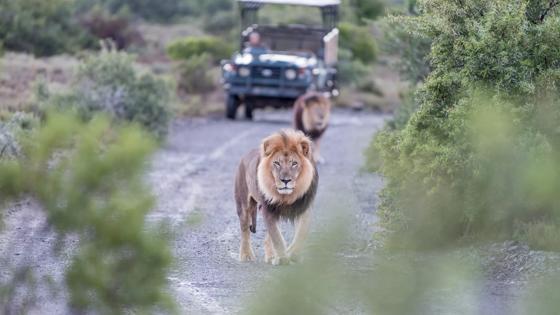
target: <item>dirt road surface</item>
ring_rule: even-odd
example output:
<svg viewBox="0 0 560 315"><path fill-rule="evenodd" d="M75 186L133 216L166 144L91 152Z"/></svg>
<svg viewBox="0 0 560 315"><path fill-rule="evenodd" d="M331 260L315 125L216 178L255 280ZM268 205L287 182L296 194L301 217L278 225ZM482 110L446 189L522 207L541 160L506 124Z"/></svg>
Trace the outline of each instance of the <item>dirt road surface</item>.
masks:
<svg viewBox="0 0 560 315"><path fill-rule="evenodd" d="M236 168L241 156L259 145L261 139L279 129L289 127L291 116L288 111L256 112L255 122L196 119L177 122L173 127L168 143L156 156L153 169L148 177L159 200L158 209L150 216L150 220L169 219L177 236L173 245L177 266L170 276L172 286L183 311L194 314L224 314L235 313L241 310L243 300L257 288L257 284L270 274L273 268L263 262L263 249L264 225L259 217L257 233L252 235L257 258L256 263L239 263L237 259L239 243L239 226L233 198L233 181ZM376 191L382 187L381 178L360 171L363 161L363 151L376 131L383 126L384 117L365 112L337 111L332 117L332 121L323 141L322 154L326 160L325 164L319 166L320 186L313 212L314 221L311 233L320 229L325 222L321 220L321 211L333 197L343 197L354 211L360 225L356 227L357 246L366 246L372 235Z"/></svg>
<svg viewBox="0 0 560 315"><path fill-rule="evenodd" d="M256 112L254 121L229 121L219 118L205 118L183 119L173 123L167 143L154 156L150 170L146 177L157 197L157 206L147 219L151 222L165 221L170 224L173 237L172 248L175 258L174 268L169 275L172 293L178 302L181 314L236 314L243 309L244 303L257 289L257 284L273 276L278 268L264 263L262 244L264 233L262 218L258 222L257 233L252 235L257 261L253 263L241 263L237 260L239 241L239 227L233 199L233 182L236 166L242 155L259 144L261 139L273 132L290 126L291 115L289 111ZM322 143L322 154L327 162L319 166L320 183L312 217L311 240L328 225L325 212L333 209L333 203L350 218L351 239L346 249L349 267L356 270L371 268L360 264L367 259L360 259L360 254L372 245L378 192L383 184L380 176L362 172L363 152L375 132L382 128L386 117L369 112L338 110L332 116L332 121ZM38 276L51 275L54 283L63 284L62 275L75 243L68 239L65 250L58 256L50 254L55 242L55 235L47 229L45 220L37 206L32 201L23 201L10 207L4 217L5 226L0 236L0 253L13 253L1 264L8 267L30 265L35 268ZM51 296L44 287L39 287L38 301L30 314L68 314L63 293ZM479 309L474 314L498 314L506 312L503 295L492 292L480 292L488 298L488 305L468 305ZM439 309L440 314L459 314L453 311ZM0 272L0 277L7 277L7 267ZM456 305L460 310L464 305Z"/></svg>

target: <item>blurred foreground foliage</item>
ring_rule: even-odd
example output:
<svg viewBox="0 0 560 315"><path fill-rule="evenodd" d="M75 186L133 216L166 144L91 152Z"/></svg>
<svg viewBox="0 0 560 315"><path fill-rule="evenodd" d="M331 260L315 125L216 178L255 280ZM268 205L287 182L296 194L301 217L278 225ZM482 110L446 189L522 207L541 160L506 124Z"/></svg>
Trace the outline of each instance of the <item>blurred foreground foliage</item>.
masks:
<svg viewBox="0 0 560 315"><path fill-rule="evenodd" d="M137 126L115 126L108 117L97 115L85 123L71 115L49 112L41 126L31 130L29 135L20 138L21 154L19 158L0 161L0 199L4 202L28 196L37 200L60 238L75 237L79 239L79 247L72 251L71 261L66 272L66 283L70 300L70 307L77 311L91 311L104 314L119 314L128 311L149 312L173 309L173 303L166 291L167 285L166 274L171 262L171 253L161 232L162 227L146 226L145 217L154 205L154 199L142 179L148 158L155 147L155 142Z"/></svg>
<svg viewBox="0 0 560 315"><path fill-rule="evenodd" d="M341 203L333 200L328 206L321 209L321 216L332 216L322 228L313 233L308 243L303 262L274 270L273 274L260 281L256 290L247 295L247 305L241 314L365 314L388 315L417 314L454 314L477 315L483 313L493 313L496 309L512 315L537 314L556 314L558 307L558 280L560 276L556 264L549 270L542 264L537 264L541 272L540 276L528 275L525 268L532 269L534 260L544 261L542 254L537 257L512 249L508 245L484 248L469 246L433 250L409 249L405 250L383 246L365 250L355 243L355 232L351 220L356 220L355 212ZM398 234L389 234L386 240L392 244ZM521 272L525 277L521 282L518 277ZM511 255L503 256L508 250L512 250ZM517 249L522 246L510 246Z"/></svg>
<svg viewBox="0 0 560 315"><path fill-rule="evenodd" d="M560 184L560 134L557 127L560 116L559 103L560 64L557 57L560 50L560 18L553 2L528 0L521 1L491 0L463 1L425 0L417 3L420 14L395 18L411 33L430 39L432 43L429 58L432 70L414 97L420 108L401 129L388 129L377 136L368 155L387 179L380 212L386 228L399 235L398 246L429 247L448 246L458 241L471 239L489 241L512 239L527 241L536 248L560 250L560 234L555 232L560 226L560 206L556 195Z"/></svg>
<svg viewBox="0 0 560 315"><path fill-rule="evenodd" d="M560 185L560 136L555 123L560 115L559 103L544 100L535 108L528 108L515 101L487 93L472 92L474 96L462 100L457 108L450 112L441 128L445 128L452 137L449 141L439 143L427 137L407 158L398 148L409 145L408 140L398 141L393 134L383 134L376 139L376 148L381 154L381 171L390 181L384 193L384 202L380 212L387 227L395 231L398 246L429 247L449 246L458 240L471 239L485 241L515 239L524 241L537 248L551 250L560 250L560 234L555 232L560 226L560 204L557 197L557 192Z"/></svg>

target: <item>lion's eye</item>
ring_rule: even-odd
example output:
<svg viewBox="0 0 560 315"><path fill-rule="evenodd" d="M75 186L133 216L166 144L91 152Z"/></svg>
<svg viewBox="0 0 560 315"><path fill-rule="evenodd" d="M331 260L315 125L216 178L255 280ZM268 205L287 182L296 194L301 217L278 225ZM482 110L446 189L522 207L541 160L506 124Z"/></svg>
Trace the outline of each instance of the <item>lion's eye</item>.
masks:
<svg viewBox="0 0 560 315"><path fill-rule="evenodd" d="M273 163L275 167L279 168L280 167L280 163L278 161L274 161Z"/></svg>
<svg viewBox="0 0 560 315"><path fill-rule="evenodd" d="M292 167L295 167L299 164L295 161L293 162L292 163Z"/></svg>

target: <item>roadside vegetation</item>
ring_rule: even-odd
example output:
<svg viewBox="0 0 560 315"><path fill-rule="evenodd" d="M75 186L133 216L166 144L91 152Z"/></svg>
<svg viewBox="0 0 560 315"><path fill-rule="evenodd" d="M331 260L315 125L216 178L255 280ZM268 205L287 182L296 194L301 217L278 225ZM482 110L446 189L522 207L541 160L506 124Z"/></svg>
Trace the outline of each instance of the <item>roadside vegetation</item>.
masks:
<svg viewBox="0 0 560 315"><path fill-rule="evenodd" d="M380 211L386 227L403 238L402 246L412 242L413 246L438 247L470 240L495 240L514 239L524 241L539 249L560 250L560 238L553 231L559 228L558 213L559 209L552 192L559 184L557 119L558 115L558 82L560 67L555 56L560 49L559 15L553 4L546 1L472 1L461 3L442 1L420 1L419 15L390 17L392 23L404 25L408 33L433 42L428 57L430 71L411 98L410 103L394 124L376 137L369 154L370 165L377 167L388 180ZM411 77L423 77L413 73L420 67L409 67Z"/></svg>

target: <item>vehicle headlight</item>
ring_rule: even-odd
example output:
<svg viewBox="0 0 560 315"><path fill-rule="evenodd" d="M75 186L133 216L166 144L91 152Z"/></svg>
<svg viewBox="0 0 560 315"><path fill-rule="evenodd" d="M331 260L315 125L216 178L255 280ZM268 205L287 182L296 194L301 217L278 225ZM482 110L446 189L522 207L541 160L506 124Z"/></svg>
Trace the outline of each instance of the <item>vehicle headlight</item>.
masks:
<svg viewBox="0 0 560 315"><path fill-rule="evenodd" d="M240 67L238 71L239 75L243 77L246 77L250 75L250 68L246 67Z"/></svg>
<svg viewBox="0 0 560 315"><path fill-rule="evenodd" d="M234 72L235 70L235 66L230 63L225 63L227 64L224 64L222 68L224 72Z"/></svg>
<svg viewBox="0 0 560 315"><path fill-rule="evenodd" d="M296 70L292 69L289 69L285 71L285 77L289 80L293 80L297 77L297 73Z"/></svg>

